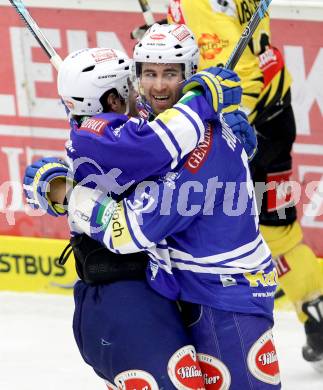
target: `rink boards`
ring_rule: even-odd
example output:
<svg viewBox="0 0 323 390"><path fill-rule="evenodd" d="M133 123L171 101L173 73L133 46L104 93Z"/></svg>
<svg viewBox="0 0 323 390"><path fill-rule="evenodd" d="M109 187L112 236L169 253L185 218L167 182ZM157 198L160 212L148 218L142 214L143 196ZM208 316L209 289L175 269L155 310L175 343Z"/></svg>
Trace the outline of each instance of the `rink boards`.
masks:
<svg viewBox="0 0 323 390"><path fill-rule="evenodd" d="M35 292L58 294L71 294L73 286L77 278L74 266L74 258L72 254L64 266L60 265L58 261L61 253L68 243L66 240L48 239L21 237L0 236L0 291Z"/></svg>
<svg viewBox="0 0 323 390"><path fill-rule="evenodd" d="M68 295L72 294L73 286L78 277L75 271L73 253L63 267L58 262L60 255L68 243L68 240L46 239L38 238L20 237L0 236L0 291L34 292L39 293L59 294ZM275 301L275 305L277 309L289 310L293 308L284 295ZM320 260L323 268L323 259Z"/></svg>

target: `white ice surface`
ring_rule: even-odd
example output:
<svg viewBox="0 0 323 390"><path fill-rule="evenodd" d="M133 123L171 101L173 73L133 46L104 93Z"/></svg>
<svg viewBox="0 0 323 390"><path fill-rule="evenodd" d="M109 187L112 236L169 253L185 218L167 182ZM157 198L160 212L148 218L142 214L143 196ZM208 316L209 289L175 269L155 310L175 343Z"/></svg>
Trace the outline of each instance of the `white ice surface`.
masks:
<svg viewBox="0 0 323 390"><path fill-rule="evenodd" d="M71 328L71 322L73 310L73 301L71 297L61 296L7 293L0 293L0 390L103 390L107 387L82 360L75 344ZM275 337L277 350L280 361L281 376L284 390L323 390L323 374L316 373L301 357L301 348L305 339L302 327L293 312L276 311Z"/></svg>

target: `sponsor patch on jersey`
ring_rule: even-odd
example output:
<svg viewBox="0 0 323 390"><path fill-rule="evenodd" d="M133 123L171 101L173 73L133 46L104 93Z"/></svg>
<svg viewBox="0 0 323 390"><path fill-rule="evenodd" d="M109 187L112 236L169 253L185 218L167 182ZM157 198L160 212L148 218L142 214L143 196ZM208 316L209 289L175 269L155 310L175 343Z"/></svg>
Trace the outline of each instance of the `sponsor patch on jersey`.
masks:
<svg viewBox="0 0 323 390"><path fill-rule="evenodd" d="M277 258L273 259L275 264L276 269L278 274L278 277L280 277L286 274L290 271L290 268L288 263L284 256L278 256Z"/></svg>
<svg viewBox="0 0 323 390"><path fill-rule="evenodd" d="M214 60L221 53L223 49L229 46L229 40L227 39L221 39L217 34L211 33L202 33L200 37L198 39L198 46L200 50L200 53L204 60Z"/></svg>
<svg viewBox="0 0 323 390"><path fill-rule="evenodd" d="M203 382L202 373L201 369L197 361L197 357L195 349L192 345L187 345L178 350L173 354L168 363L168 374L170 378L176 389L185 390L201 390L205 389Z"/></svg>
<svg viewBox="0 0 323 390"><path fill-rule="evenodd" d="M248 367L250 371L254 377L261 381L272 385L276 385L280 383L280 376L278 360L273 338L272 330L268 330L254 343L250 350L248 354L247 361Z"/></svg>
<svg viewBox="0 0 323 390"><path fill-rule="evenodd" d="M168 9L168 13L174 22L178 24L185 24L184 16L183 15L180 4L180 0L170 0Z"/></svg>
<svg viewBox="0 0 323 390"><path fill-rule="evenodd" d="M107 61L116 60L117 58L117 56L114 50L112 49L99 49L92 53L92 55L96 63L99 63Z"/></svg>
<svg viewBox="0 0 323 390"><path fill-rule="evenodd" d="M97 224L106 228L110 222L117 207L117 203L112 199L111 198L107 198L100 207L97 215L96 222Z"/></svg>
<svg viewBox="0 0 323 390"><path fill-rule="evenodd" d="M277 285L278 283L278 275L277 271L274 267L271 271L267 272L263 271L265 270L260 270L253 273L249 272L247 272L243 273L244 278L248 280L249 282L249 286L252 287L256 288L260 286L265 287L272 287Z"/></svg>
<svg viewBox="0 0 323 390"><path fill-rule="evenodd" d="M114 381L117 386L118 390L158 390L159 388L156 381L152 375L145 371L139 370L129 370L121 373L116 376Z"/></svg>
<svg viewBox="0 0 323 390"><path fill-rule="evenodd" d="M267 194L267 211L269 212L276 211L285 207L292 205L293 201L293 188L290 178L293 171L289 170L285 171L273 173L269 173L266 180Z"/></svg>
<svg viewBox="0 0 323 390"><path fill-rule="evenodd" d="M95 134L99 136L102 136L107 125L108 125L109 121L101 119L91 118L89 118L84 121L79 129L81 131L86 131Z"/></svg>
<svg viewBox="0 0 323 390"><path fill-rule="evenodd" d="M284 61L282 55L279 50L273 47L268 46L266 50L258 56L259 62L259 66L263 73L264 81L264 87L266 87L272 80L275 76L277 74L284 68Z"/></svg>
<svg viewBox="0 0 323 390"><path fill-rule="evenodd" d="M132 239L130 233L128 229L124 208L122 203L118 203L115 209L111 220L111 224L112 230L111 235L113 247L117 249L127 245L131 243Z"/></svg>
<svg viewBox="0 0 323 390"><path fill-rule="evenodd" d="M238 283L236 279L231 275L227 274L227 275L220 274L220 280L224 288L225 287L236 286Z"/></svg>
<svg viewBox="0 0 323 390"><path fill-rule="evenodd" d="M205 136L203 141L199 143L197 147L191 152L184 166L185 168L193 174L196 174L198 171L202 166L206 160L209 153L211 149L213 141L213 131L211 131L211 129L210 125L209 125L205 132Z"/></svg>
<svg viewBox="0 0 323 390"><path fill-rule="evenodd" d="M216 358L207 354L198 353L197 355L199 364L203 373L203 378L205 386L208 390L227 390L230 388L231 380L231 376L229 371L225 364Z"/></svg>
<svg viewBox="0 0 323 390"><path fill-rule="evenodd" d="M189 37L190 36L190 32L185 25L180 25L172 31L172 33L179 42L183 41Z"/></svg>

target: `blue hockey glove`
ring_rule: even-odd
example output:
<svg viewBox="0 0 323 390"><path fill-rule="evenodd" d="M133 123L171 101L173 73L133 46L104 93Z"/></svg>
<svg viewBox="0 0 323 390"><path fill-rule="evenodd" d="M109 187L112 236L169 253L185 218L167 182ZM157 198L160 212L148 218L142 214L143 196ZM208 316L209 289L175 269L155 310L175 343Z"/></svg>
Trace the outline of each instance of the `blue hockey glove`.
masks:
<svg viewBox="0 0 323 390"><path fill-rule="evenodd" d="M213 107L215 112L230 112L237 109L241 101L242 91L240 79L235 72L221 67L211 67L197 73L185 82L182 92L185 93L193 89L198 88L202 89L205 97L211 107Z"/></svg>
<svg viewBox="0 0 323 390"><path fill-rule="evenodd" d="M66 214L66 210L60 205L53 203L48 197L51 182L56 179L61 178L65 180L68 176L69 169L68 165L64 160L53 157L48 158L43 158L30 165L26 168L23 184L24 192L27 203L33 208L36 209L40 208L44 210L49 214L53 216L58 216Z"/></svg>
<svg viewBox="0 0 323 390"><path fill-rule="evenodd" d="M228 113L223 113L223 119L227 125L231 128L236 137L240 140L248 156L249 162L253 158L257 150L257 140L256 133L254 127L249 124L247 117L243 111L238 110Z"/></svg>

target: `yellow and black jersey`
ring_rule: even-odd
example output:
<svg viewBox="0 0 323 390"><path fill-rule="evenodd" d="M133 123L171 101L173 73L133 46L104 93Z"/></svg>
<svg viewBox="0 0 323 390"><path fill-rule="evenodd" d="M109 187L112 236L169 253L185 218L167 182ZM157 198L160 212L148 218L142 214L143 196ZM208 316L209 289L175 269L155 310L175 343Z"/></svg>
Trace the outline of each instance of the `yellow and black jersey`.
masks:
<svg viewBox="0 0 323 390"><path fill-rule="evenodd" d="M175 23L185 23L194 33L200 49L200 69L221 64L225 64L249 21L257 8L259 0L170 0L168 15L168 21ZM259 113L263 113L284 97L291 84L291 78L285 66L281 53L270 44L270 21L268 12L260 23L237 65L235 69L242 81L243 92L242 105L244 109L249 115L249 120L253 123L258 120Z"/></svg>

